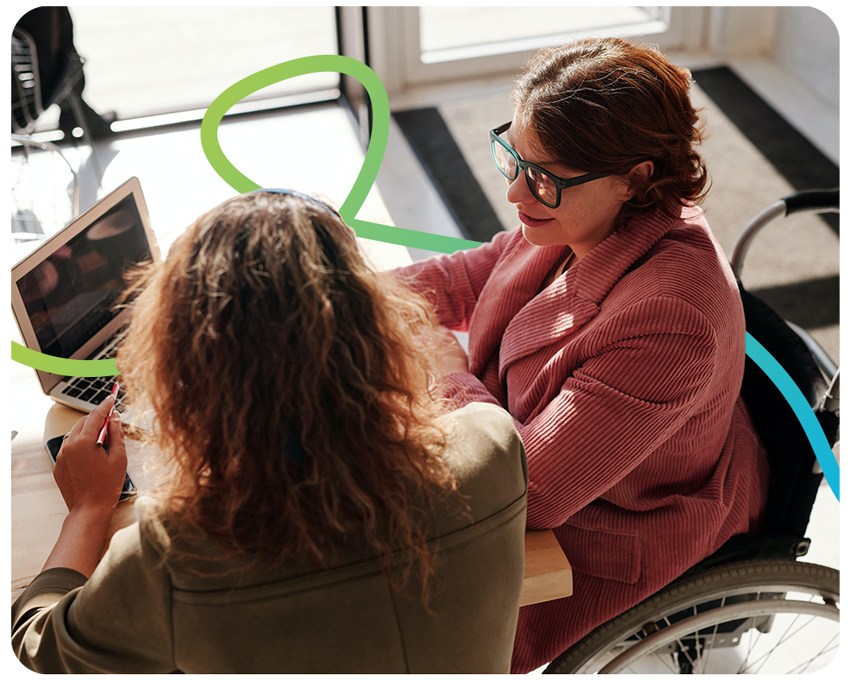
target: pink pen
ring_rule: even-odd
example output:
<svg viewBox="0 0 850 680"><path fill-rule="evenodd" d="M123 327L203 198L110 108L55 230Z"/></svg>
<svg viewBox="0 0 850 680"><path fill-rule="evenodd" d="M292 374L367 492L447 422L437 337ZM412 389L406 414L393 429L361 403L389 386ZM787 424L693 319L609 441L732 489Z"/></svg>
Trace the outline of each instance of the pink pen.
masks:
<svg viewBox="0 0 850 680"><path fill-rule="evenodd" d="M117 399L117 393L119 388L117 380L112 387L111 394L114 399L111 407L108 413L104 423L99 433L97 440L97 444L99 447L108 446L108 426L114 412L115 406Z"/></svg>

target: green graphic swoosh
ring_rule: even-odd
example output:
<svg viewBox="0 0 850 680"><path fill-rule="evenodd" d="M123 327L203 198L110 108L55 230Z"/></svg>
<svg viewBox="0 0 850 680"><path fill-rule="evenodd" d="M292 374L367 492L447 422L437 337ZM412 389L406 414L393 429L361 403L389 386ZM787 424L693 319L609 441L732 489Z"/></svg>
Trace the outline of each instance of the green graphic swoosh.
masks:
<svg viewBox="0 0 850 680"><path fill-rule="evenodd" d="M12 340L11 355L12 360L38 370L64 376L89 377L106 377L120 374L116 366L115 359L93 360L75 360L52 356L26 348Z"/></svg>
<svg viewBox="0 0 850 680"><path fill-rule="evenodd" d="M246 97L261 89L293 77L322 72L342 73L358 80L365 88L371 101L373 113L373 125L369 144L363 164L352 188L339 211L346 223L353 228L358 237L444 253L450 253L480 245L474 241L427 233L360 220L356 217L375 181L384 156L389 132L390 112L386 90L377 75L366 65L352 58L336 55L318 55L291 60L259 71L230 86L216 98L206 112L201 125L201 143L207 159L216 171L231 187L242 193L262 188L237 169L226 157L218 141L218 127L223 117L231 107Z"/></svg>

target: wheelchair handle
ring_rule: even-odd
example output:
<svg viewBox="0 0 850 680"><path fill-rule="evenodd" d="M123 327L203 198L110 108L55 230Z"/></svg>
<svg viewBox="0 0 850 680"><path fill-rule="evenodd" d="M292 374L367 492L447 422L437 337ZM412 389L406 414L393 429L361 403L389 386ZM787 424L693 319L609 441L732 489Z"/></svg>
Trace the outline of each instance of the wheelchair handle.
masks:
<svg viewBox="0 0 850 680"><path fill-rule="evenodd" d="M787 207L786 215L799 212L838 212L839 206L839 188L823 189L802 190L788 195L782 198Z"/></svg>
<svg viewBox="0 0 850 680"><path fill-rule="evenodd" d="M751 242L755 235L769 222L778 217L803 212L839 212L839 188L827 189L801 190L788 195L775 202L763 210L750 221L736 243L730 261L731 267L736 278L740 280L744 261Z"/></svg>
<svg viewBox="0 0 850 680"><path fill-rule="evenodd" d="M840 442L840 370L837 370L834 375L827 390L822 399L816 414L827 437L828 441L833 441L829 438L832 431L827 428L835 427L834 436L835 445ZM813 474L822 474L823 471L817 459L816 459L813 466ZM839 450L833 444L833 453L840 465L839 454ZM832 416L820 413L820 411L826 412Z"/></svg>
<svg viewBox="0 0 850 680"><path fill-rule="evenodd" d="M831 382L824 396L822 406L823 409L835 414L838 415L840 411L840 370L836 370Z"/></svg>

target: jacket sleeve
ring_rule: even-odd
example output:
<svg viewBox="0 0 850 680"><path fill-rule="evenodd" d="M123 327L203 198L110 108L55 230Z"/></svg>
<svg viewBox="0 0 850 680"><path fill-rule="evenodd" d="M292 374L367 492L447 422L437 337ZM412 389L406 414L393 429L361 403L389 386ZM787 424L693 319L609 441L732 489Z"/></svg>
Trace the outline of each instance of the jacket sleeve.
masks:
<svg viewBox="0 0 850 680"><path fill-rule="evenodd" d="M412 287L426 296L434 306L440 323L452 330L468 331L468 324L481 292L497 262L507 246L513 232L500 232L489 242L470 250L459 251L449 256L441 255L395 270L396 274Z"/></svg>
<svg viewBox="0 0 850 680"><path fill-rule="evenodd" d="M693 307L675 299L658 299L650 306L639 304L614 319L599 353L588 358L565 381L556 397L527 422L515 421L528 456L529 476L528 529L557 528L572 515L619 482L678 430L701 404L715 369L717 338L707 319ZM457 403L476 401L498 403L478 379L467 373L454 373L444 379L445 393ZM676 319L675 323L646 324L650 318Z"/></svg>
<svg viewBox="0 0 850 680"><path fill-rule="evenodd" d="M76 673L111 672L124 673L169 672L175 670L171 628L169 578L156 551L141 537L138 523L115 533L106 553L90 579L70 569L50 569L37 576L13 607L12 648L23 666L41 673L71 672Z"/></svg>

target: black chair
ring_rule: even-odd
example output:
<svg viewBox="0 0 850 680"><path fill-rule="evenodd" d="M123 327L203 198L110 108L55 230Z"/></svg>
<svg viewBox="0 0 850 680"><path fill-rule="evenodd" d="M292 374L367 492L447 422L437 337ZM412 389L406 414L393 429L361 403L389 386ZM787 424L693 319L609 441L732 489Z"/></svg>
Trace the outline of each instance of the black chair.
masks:
<svg viewBox="0 0 850 680"><path fill-rule="evenodd" d="M111 134L110 124L90 108L82 98L84 84L83 61L73 45L73 24L67 7L37 7L21 17L13 30L11 50L12 98L12 133L25 135L32 132L39 117L54 103L61 108L60 127L67 136L75 126L81 127L85 138L90 140Z"/></svg>

